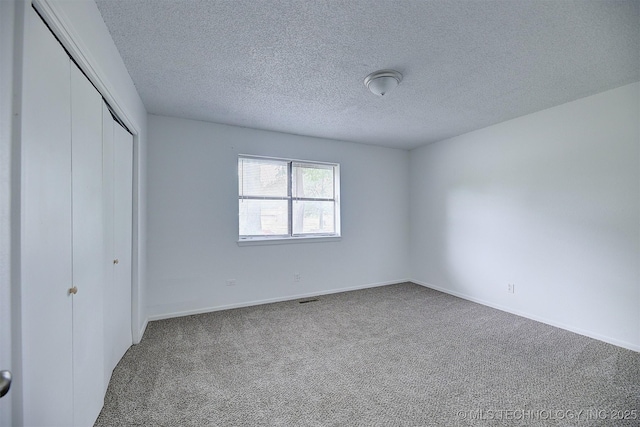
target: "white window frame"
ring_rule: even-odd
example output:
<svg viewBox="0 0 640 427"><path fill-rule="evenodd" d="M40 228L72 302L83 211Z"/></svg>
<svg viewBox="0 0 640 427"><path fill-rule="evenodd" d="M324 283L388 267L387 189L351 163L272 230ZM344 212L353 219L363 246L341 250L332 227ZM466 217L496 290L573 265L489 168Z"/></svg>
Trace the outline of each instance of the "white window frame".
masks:
<svg viewBox="0 0 640 427"><path fill-rule="evenodd" d="M242 159L249 159L280 162L286 163L288 168L287 183L288 194L286 198L280 197L257 197L245 196L238 192L238 200L260 199L265 200L287 200L288 206L288 234L272 236L256 235L240 235L239 212L238 213L238 223L236 229L238 233L238 245L249 245L274 244L284 243L334 241L341 239L340 202L340 164L338 163L292 159L239 154L237 165L238 169L236 175L238 179L236 188L242 188L240 184L241 176L240 164ZM332 201L334 205L334 233L315 233L295 234L293 230L293 205L294 201ZM293 165L301 165L318 166L322 168L333 168L334 194L334 199L297 197L293 195Z"/></svg>

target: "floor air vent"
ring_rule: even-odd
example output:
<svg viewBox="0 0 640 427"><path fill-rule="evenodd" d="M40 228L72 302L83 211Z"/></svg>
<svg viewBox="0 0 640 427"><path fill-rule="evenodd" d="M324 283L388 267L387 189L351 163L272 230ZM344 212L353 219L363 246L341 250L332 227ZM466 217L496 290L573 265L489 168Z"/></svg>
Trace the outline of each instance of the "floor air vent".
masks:
<svg viewBox="0 0 640 427"><path fill-rule="evenodd" d="M300 304L304 304L318 301L318 299L311 299L307 300L299 301Z"/></svg>

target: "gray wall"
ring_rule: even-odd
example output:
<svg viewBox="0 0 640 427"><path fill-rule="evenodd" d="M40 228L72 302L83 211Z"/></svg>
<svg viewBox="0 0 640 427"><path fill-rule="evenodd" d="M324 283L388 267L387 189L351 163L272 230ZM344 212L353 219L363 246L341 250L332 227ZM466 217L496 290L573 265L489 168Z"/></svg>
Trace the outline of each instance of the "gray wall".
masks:
<svg viewBox="0 0 640 427"><path fill-rule="evenodd" d="M410 245L412 278L425 285L640 351L640 106L640 83L635 83L414 150L410 157L411 185L411 232ZM508 283L515 284L515 294L507 293Z"/></svg>
<svg viewBox="0 0 640 427"><path fill-rule="evenodd" d="M150 139L148 165L148 246L149 286L147 298L148 310L151 319L308 295L402 281L409 277L408 250L408 151L277 133L189 120L150 115L148 121ZM342 238L338 241L249 246L238 246L237 154L246 154L341 163ZM237 286L225 286L228 279L236 279ZM294 272L302 275L299 284L293 281Z"/></svg>

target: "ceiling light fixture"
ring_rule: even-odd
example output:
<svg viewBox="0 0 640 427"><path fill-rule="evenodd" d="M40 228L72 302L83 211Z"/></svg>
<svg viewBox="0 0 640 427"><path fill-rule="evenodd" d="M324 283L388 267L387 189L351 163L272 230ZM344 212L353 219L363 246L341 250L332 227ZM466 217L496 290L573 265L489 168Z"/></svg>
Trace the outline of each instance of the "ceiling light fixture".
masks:
<svg viewBox="0 0 640 427"><path fill-rule="evenodd" d="M402 80L402 74L394 70L385 69L374 72L368 75L364 80L364 84L373 94L380 96L385 96L388 92L396 87Z"/></svg>

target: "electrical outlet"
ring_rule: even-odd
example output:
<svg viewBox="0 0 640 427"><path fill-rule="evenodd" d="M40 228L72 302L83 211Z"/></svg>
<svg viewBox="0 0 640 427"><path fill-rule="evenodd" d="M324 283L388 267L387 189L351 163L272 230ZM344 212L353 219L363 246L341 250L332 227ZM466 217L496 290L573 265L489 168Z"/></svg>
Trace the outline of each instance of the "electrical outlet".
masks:
<svg viewBox="0 0 640 427"><path fill-rule="evenodd" d="M296 283L301 281L301 275L298 273L294 273L293 278L294 278L294 282L296 282Z"/></svg>
<svg viewBox="0 0 640 427"><path fill-rule="evenodd" d="M235 286L236 284L236 279L228 279L230 280L226 280L226 286Z"/></svg>
<svg viewBox="0 0 640 427"><path fill-rule="evenodd" d="M514 294L515 292L515 285L513 284L508 284L508 290L507 288L508 293Z"/></svg>

